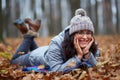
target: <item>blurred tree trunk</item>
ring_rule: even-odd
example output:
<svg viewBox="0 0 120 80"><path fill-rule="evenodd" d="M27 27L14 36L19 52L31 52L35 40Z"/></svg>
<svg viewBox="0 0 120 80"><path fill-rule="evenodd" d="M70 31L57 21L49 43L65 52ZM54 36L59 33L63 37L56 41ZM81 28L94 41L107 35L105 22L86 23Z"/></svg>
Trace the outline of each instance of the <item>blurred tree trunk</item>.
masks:
<svg viewBox="0 0 120 80"><path fill-rule="evenodd" d="M85 8L87 8L86 11L88 16L91 17L91 7L90 0L87 0L87 4L86 2L87 7Z"/></svg>
<svg viewBox="0 0 120 80"><path fill-rule="evenodd" d="M98 27L98 33L100 34L104 34L105 28L104 30L103 21L103 1L97 1L97 15Z"/></svg>
<svg viewBox="0 0 120 80"><path fill-rule="evenodd" d="M2 22L3 24L2 19L3 21L2 12L2 6L0 6L0 41L3 41L3 36L2 35L3 29L3 25ZM0 0L0 5L2 5L2 0Z"/></svg>
<svg viewBox="0 0 120 80"><path fill-rule="evenodd" d="M4 26L6 37L11 36L9 34L10 32L9 27L10 15L11 14L10 7L11 9L10 4L10 0L6 0L6 8L4 14Z"/></svg>
<svg viewBox="0 0 120 80"><path fill-rule="evenodd" d="M53 26L54 21L53 16L53 12L52 5L53 7L52 1L54 0L50 0L50 20L48 26L49 24L49 34L52 35L53 35L54 31L53 33L53 28L54 24Z"/></svg>
<svg viewBox="0 0 120 80"><path fill-rule="evenodd" d="M55 20L54 25L55 33L53 34L57 34L62 30L61 21L61 0L56 0L56 5L55 3L56 7L55 10L56 14L55 18L54 22Z"/></svg>
<svg viewBox="0 0 120 80"><path fill-rule="evenodd" d="M94 15L95 19L94 22L95 24L94 25L96 34L98 34L98 16L97 12L98 6L97 1L95 0L95 7L94 5L95 9L95 17Z"/></svg>
<svg viewBox="0 0 120 80"><path fill-rule="evenodd" d="M90 17L93 22L95 30L95 33L99 32L97 31L98 29L97 22L98 24L97 17L98 17L97 12L97 4L96 0L92 0L92 3L90 0L90 7L91 5L90 10ZM94 2L93 3L93 1L94 1Z"/></svg>
<svg viewBox="0 0 120 80"><path fill-rule="evenodd" d="M116 9L117 13L116 15L117 21L117 25L116 23L117 29L116 30L118 31L116 32L120 34L120 7L119 9L120 5L120 0L116 0L116 7L117 11Z"/></svg>
<svg viewBox="0 0 120 80"><path fill-rule="evenodd" d="M104 24L104 28L106 32L106 34L116 33L115 32L114 28L113 30L112 16L111 3L111 1L109 0L103 0L103 16L104 20L103 18L104 22L103 20Z"/></svg>
<svg viewBox="0 0 120 80"><path fill-rule="evenodd" d="M70 3L71 7L70 5L71 9L71 12L72 18L75 14L75 10L79 8L80 8L80 0L70 0Z"/></svg>
<svg viewBox="0 0 120 80"><path fill-rule="evenodd" d="M52 35L57 34L62 30L61 23L61 4L59 3L62 3L58 0L50 0L50 24L49 28L50 32L49 30L51 36Z"/></svg>

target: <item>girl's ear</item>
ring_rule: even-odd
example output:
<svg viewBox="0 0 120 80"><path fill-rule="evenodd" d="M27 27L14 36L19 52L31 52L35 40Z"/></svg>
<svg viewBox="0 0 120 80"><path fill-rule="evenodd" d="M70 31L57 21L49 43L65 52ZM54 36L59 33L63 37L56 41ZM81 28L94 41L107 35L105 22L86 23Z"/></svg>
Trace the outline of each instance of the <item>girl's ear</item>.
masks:
<svg viewBox="0 0 120 80"><path fill-rule="evenodd" d="M69 34L69 28L65 30L65 35L66 33Z"/></svg>
<svg viewBox="0 0 120 80"><path fill-rule="evenodd" d="M65 36L63 37L68 38L69 36L69 29L68 29L66 30L65 31Z"/></svg>

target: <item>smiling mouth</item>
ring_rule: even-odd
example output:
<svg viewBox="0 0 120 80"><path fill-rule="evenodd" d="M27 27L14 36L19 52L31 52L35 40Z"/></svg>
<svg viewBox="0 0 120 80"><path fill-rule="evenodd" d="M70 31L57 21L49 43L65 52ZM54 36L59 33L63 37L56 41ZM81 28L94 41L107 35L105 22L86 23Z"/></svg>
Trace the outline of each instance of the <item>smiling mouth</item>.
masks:
<svg viewBox="0 0 120 80"><path fill-rule="evenodd" d="M80 44L84 45L85 44L88 42L81 42Z"/></svg>
<svg viewBox="0 0 120 80"><path fill-rule="evenodd" d="M83 45L85 45L89 43L85 41L83 43L82 41L78 44Z"/></svg>
<svg viewBox="0 0 120 80"><path fill-rule="evenodd" d="M88 43L84 41L85 42L83 42L83 41L79 43Z"/></svg>

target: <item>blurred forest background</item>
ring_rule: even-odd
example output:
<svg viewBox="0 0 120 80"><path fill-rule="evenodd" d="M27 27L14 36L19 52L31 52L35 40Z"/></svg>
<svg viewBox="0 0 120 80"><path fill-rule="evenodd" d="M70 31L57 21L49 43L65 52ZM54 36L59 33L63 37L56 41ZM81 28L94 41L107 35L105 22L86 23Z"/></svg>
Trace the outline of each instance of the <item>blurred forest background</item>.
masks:
<svg viewBox="0 0 120 80"><path fill-rule="evenodd" d="M57 80L55 79L64 80L81 80L80 78L82 77L82 80L116 80L120 80L120 0L0 0L0 80L52 80ZM17 28L13 25L14 20L20 17L23 21L25 18L30 18L33 20L37 19L41 19L42 21L42 26L40 30L39 29L40 37L35 39L38 45L38 46L49 45L51 38L56 35L69 25L71 19L74 15L75 10L79 8L83 8L87 11L87 15L90 17L93 22L95 29L95 38L98 43L98 47L100 51L101 55L98 59L98 61L97 66L92 68L92 69L89 68L82 72L78 69L77 73L74 71L67 74L69 76L52 73L54 74L48 73L46 75L42 75L42 73L36 73L32 70L31 73L25 72L20 70L20 66L10 64L10 60L15 51L22 40L23 38L20 37L20 33Z"/></svg>
<svg viewBox="0 0 120 80"><path fill-rule="evenodd" d="M7 37L18 37L18 36L20 33L13 24L13 21L18 18L20 18L24 20L26 18L30 18L33 20L35 20L37 18L42 20L42 27L39 32L40 32L40 36L43 37L53 36L57 34L61 31L67 26L69 25L70 20L74 15L75 10L79 8L82 8L86 10L87 11L87 15L91 18L94 24L95 30L95 34L97 35L116 34L120 34L120 0L0 0L0 40L2 40Z"/></svg>

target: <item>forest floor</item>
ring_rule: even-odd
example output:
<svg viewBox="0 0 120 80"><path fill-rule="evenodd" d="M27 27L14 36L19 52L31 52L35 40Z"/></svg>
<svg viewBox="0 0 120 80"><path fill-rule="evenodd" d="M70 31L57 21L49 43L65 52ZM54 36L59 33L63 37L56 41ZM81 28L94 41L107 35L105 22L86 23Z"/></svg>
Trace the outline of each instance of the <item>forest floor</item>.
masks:
<svg viewBox="0 0 120 80"><path fill-rule="evenodd" d="M1 42L0 45L0 80L120 80L120 46L120 35L108 35L104 36L95 36L96 42L97 40L98 45L101 55L102 56L96 59L98 59L98 63L95 67L91 68L80 69L76 69L66 74L62 74L62 72L56 73L58 72L54 72L50 73L48 72L45 74L41 73L37 73L33 71L27 72L25 72L20 69L18 69L22 66L15 65L11 65L10 62L11 57L22 40L22 38L8 38L3 41L5 42ZM51 37L49 38L37 38L35 39L38 45L41 46L48 45L50 42Z"/></svg>

